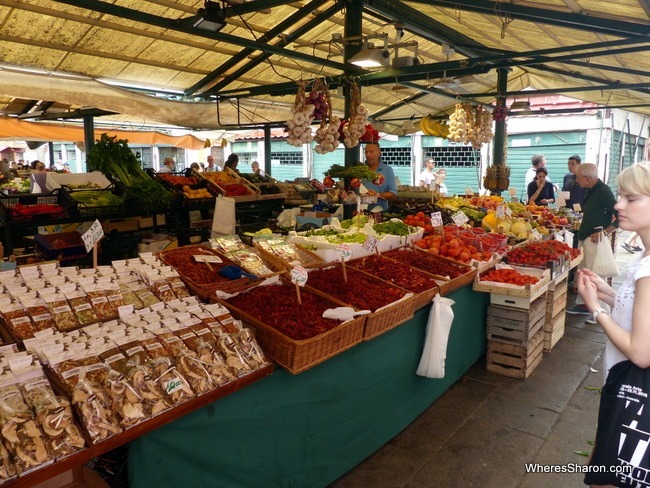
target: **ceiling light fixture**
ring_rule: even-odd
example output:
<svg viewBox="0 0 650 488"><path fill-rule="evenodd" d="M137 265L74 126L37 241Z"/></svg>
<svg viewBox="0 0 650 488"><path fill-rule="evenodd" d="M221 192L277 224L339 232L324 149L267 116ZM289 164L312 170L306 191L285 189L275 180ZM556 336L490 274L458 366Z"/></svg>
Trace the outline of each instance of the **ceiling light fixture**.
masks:
<svg viewBox="0 0 650 488"><path fill-rule="evenodd" d="M195 28L211 32L218 32L225 27L226 23L222 5L216 2L205 0L204 8L200 8L197 12L197 19L193 25Z"/></svg>
<svg viewBox="0 0 650 488"><path fill-rule="evenodd" d="M373 68L390 67L389 53L387 49L382 48L366 47L349 59L350 63L363 68Z"/></svg>

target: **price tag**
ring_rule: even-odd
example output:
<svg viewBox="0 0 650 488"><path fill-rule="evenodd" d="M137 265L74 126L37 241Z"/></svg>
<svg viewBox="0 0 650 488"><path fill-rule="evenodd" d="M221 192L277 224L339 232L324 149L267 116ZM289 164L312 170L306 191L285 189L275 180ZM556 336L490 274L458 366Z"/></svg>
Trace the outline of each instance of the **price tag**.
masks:
<svg viewBox="0 0 650 488"><path fill-rule="evenodd" d="M542 238L542 236L537 229L532 229L531 234L532 239L535 240L541 240Z"/></svg>
<svg viewBox="0 0 650 488"><path fill-rule="evenodd" d="M504 206L505 210L505 214L509 217L513 216L512 215L512 211L508 205Z"/></svg>
<svg viewBox="0 0 650 488"><path fill-rule="evenodd" d="M496 216L497 218L502 219L505 217L505 210L503 205L497 205L496 210Z"/></svg>
<svg viewBox="0 0 650 488"><path fill-rule="evenodd" d="M351 249L349 244L339 244L336 248L336 249L339 254L339 256L342 261L346 261L349 260L352 255Z"/></svg>
<svg viewBox="0 0 650 488"><path fill-rule="evenodd" d="M516 191L517 192L515 187L510 187L508 188L509 194L512 198L513 197L516 195Z"/></svg>
<svg viewBox="0 0 650 488"><path fill-rule="evenodd" d="M459 211L453 214L452 215L452 219L455 225L459 226L459 227L463 225L470 220L469 219L462 211Z"/></svg>
<svg viewBox="0 0 650 488"><path fill-rule="evenodd" d="M582 211L581 206L579 203L575 203L574 205L573 203L573 210L576 212L580 212Z"/></svg>
<svg viewBox="0 0 650 488"><path fill-rule="evenodd" d="M8 363L10 368L13 373L15 373L32 365L34 359L32 355L18 356L18 355L9 359Z"/></svg>
<svg viewBox="0 0 650 488"><path fill-rule="evenodd" d="M86 252L90 252L94 246L104 235L103 229L99 220L95 220L95 222L91 226L81 237L83 241L85 246Z"/></svg>
<svg viewBox="0 0 650 488"><path fill-rule="evenodd" d="M296 284L299 286L305 286L308 279L308 272L304 267L300 266L295 266L291 271L291 279L292 283Z"/></svg>
<svg viewBox="0 0 650 488"><path fill-rule="evenodd" d="M218 256L214 255L200 254L194 255L194 257L196 262L217 263L222 263L222 259Z"/></svg>
<svg viewBox="0 0 650 488"><path fill-rule="evenodd" d="M365 249L372 253L374 253L376 246L377 248L378 240L373 236L369 235L364 242L362 246Z"/></svg>
<svg viewBox="0 0 650 488"><path fill-rule="evenodd" d="M442 216L440 211L436 211L438 212L432 212L431 215L431 225L434 227L439 227L443 225L443 223Z"/></svg>

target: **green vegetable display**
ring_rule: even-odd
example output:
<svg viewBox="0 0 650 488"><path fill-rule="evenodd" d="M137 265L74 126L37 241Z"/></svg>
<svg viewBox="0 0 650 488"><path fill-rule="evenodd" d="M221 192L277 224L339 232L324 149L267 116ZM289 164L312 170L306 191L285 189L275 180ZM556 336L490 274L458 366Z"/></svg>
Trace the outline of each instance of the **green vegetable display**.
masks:
<svg viewBox="0 0 650 488"><path fill-rule="evenodd" d="M102 134L87 156L86 162L90 170L96 170L108 175L119 181L131 190L125 199L126 204L135 208L163 211L170 207L174 198L173 193L148 176L146 172L142 169L139 157L128 147L128 140L119 139L115 136L111 137L106 134Z"/></svg>
<svg viewBox="0 0 650 488"><path fill-rule="evenodd" d="M407 236L412 232L412 228L402 222L394 221L387 221L389 222L384 222L373 225L373 229L379 234L386 234L403 236Z"/></svg>
<svg viewBox="0 0 650 488"><path fill-rule="evenodd" d="M353 166L342 166L334 163L325 174L333 178L356 178L362 180L375 180L378 176L376 173L369 169L367 165L363 164L357 164Z"/></svg>
<svg viewBox="0 0 650 488"><path fill-rule="evenodd" d="M123 198L114 194L109 190L83 190L73 192L69 195L76 201L90 207L107 206L121 206L124 202Z"/></svg>

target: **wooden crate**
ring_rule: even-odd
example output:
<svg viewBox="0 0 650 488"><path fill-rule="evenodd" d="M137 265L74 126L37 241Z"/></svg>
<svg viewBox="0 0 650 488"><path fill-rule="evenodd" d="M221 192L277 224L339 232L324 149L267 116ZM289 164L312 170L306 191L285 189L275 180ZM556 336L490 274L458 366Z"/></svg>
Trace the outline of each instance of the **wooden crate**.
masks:
<svg viewBox="0 0 650 488"><path fill-rule="evenodd" d="M548 319L555 317L560 311L566 308L568 294L567 294L566 290L561 295L553 294L547 294L546 303L546 315Z"/></svg>
<svg viewBox="0 0 650 488"><path fill-rule="evenodd" d="M540 296L532 305L529 311L493 305L488 306L487 331L487 335L488 341L497 341L522 346L527 345L538 331L542 328L545 322L545 298Z"/></svg>
<svg viewBox="0 0 650 488"><path fill-rule="evenodd" d="M545 352L550 352L552 349L563 336L565 331L565 322L566 318L565 309L561 309L557 315L550 320L545 321L543 329L544 333L543 347Z"/></svg>
<svg viewBox="0 0 650 488"><path fill-rule="evenodd" d="M486 371L518 379L524 379L528 378L540 363L543 357L543 336L544 332L541 328L536 333L531 340L526 346L519 346L496 341L488 341Z"/></svg>

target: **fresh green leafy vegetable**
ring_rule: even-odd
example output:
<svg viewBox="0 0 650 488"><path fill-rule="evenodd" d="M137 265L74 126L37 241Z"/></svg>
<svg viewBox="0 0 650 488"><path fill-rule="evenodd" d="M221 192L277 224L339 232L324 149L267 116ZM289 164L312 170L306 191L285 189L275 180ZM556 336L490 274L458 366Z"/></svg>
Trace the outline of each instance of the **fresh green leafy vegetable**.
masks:
<svg viewBox="0 0 650 488"><path fill-rule="evenodd" d="M369 166L360 163L352 166L343 166L336 164L332 165L328 171L325 174L333 178L356 178L362 180L375 180L378 175L367 167Z"/></svg>

